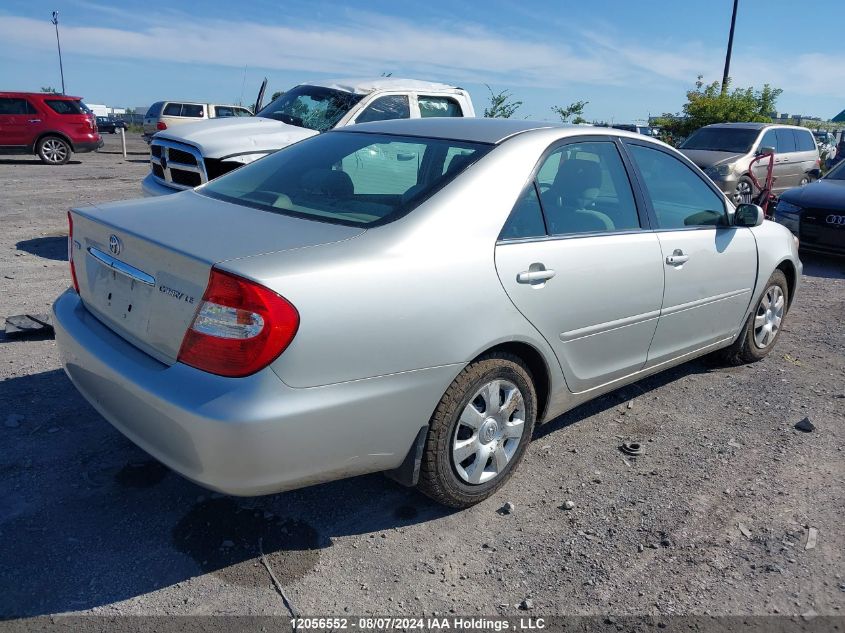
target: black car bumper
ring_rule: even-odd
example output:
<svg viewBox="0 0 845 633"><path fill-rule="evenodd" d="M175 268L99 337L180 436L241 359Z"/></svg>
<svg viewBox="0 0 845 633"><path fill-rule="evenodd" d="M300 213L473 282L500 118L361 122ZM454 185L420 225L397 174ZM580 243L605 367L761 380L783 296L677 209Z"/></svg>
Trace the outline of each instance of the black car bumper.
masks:
<svg viewBox="0 0 845 633"><path fill-rule="evenodd" d="M74 152L81 153L95 151L100 148L104 146L104 141L101 137L97 141L83 142L74 143Z"/></svg>

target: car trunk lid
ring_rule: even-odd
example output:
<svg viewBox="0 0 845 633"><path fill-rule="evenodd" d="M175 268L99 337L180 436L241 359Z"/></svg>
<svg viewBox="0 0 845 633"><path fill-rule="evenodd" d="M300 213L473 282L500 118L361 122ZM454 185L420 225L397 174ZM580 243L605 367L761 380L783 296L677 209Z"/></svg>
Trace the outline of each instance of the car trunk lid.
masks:
<svg viewBox="0 0 845 633"><path fill-rule="evenodd" d="M204 293L212 266L223 261L280 251L310 247L352 238L362 233L363 229L296 218L211 199L190 191L171 196L73 209L73 259L81 298L87 309L112 330L150 355L167 364L175 363L183 339Z"/></svg>

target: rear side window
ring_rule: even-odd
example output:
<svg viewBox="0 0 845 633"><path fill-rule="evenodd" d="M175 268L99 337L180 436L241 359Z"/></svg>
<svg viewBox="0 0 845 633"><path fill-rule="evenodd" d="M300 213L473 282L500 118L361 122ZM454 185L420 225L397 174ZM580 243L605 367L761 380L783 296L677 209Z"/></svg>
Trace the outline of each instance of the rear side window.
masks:
<svg viewBox="0 0 845 633"><path fill-rule="evenodd" d="M421 118L440 117L459 117L463 116L462 110L457 100L447 97L419 96L418 101Z"/></svg>
<svg viewBox="0 0 845 633"><path fill-rule="evenodd" d="M165 107L163 113L164 116L181 116L182 104L178 103L168 103Z"/></svg>
<svg viewBox="0 0 845 633"><path fill-rule="evenodd" d="M727 219L724 199L718 195L688 166L680 160L662 151L638 145L629 144L628 148L642 176L646 191L650 198L656 217L659 229L673 229L700 226L718 226L726 224Z"/></svg>
<svg viewBox="0 0 845 633"><path fill-rule="evenodd" d="M191 117L198 118L204 116L204 106L196 104L183 104L181 116L186 117Z"/></svg>
<svg viewBox="0 0 845 633"><path fill-rule="evenodd" d="M16 98L0 98L0 115L17 115L34 114L37 112L34 108L26 99Z"/></svg>
<svg viewBox="0 0 845 633"><path fill-rule="evenodd" d="M160 115L163 104L163 102L156 102L150 106L145 114L146 117L157 117Z"/></svg>
<svg viewBox="0 0 845 633"><path fill-rule="evenodd" d="M376 99L356 118L356 123L361 123L385 120L404 119L410 118L410 112L409 99L407 95L388 95Z"/></svg>
<svg viewBox="0 0 845 633"><path fill-rule="evenodd" d="M549 234L556 235L590 232L604 232L640 229L639 219L630 183L619 153L613 142L598 141L566 145L550 154L538 172L540 198Z"/></svg>
<svg viewBox="0 0 845 633"><path fill-rule="evenodd" d="M777 147L777 153L788 153L796 151L796 140L793 131L788 129L776 129Z"/></svg>
<svg viewBox="0 0 845 633"><path fill-rule="evenodd" d="M85 111L79 101L67 100L48 99L44 101L53 111L61 115L72 115L85 114Z"/></svg>
<svg viewBox="0 0 845 633"><path fill-rule="evenodd" d="M499 239L504 240L517 239L546 236L546 229L536 187L536 182L532 182L520 198L512 211L501 232Z"/></svg>
<svg viewBox="0 0 845 633"><path fill-rule="evenodd" d="M383 224L403 215L455 178L461 172L491 149L490 145L450 140L343 132L332 132L305 140L214 180L197 191L212 197L277 213L342 224L360 226ZM446 157L451 154L453 168L444 168ZM455 162L459 153L463 159L459 163Z"/></svg>

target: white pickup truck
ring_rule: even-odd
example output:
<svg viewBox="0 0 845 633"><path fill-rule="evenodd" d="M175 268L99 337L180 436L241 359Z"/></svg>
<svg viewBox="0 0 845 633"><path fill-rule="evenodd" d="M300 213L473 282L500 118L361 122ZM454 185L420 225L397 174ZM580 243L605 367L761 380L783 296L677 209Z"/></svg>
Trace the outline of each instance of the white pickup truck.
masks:
<svg viewBox="0 0 845 633"><path fill-rule="evenodd" d="M168 194L195 187L295 142L333 128L358 123L390 119L437 117L474 117L475 113L469 93L463 89L439 83L387 77L364 80L341 80L299 85L283 94L258 112L254 117L215 119L179 126L177 130L159 132L151 139L151 172L142 182L144 194L150 196Z"/></svg>

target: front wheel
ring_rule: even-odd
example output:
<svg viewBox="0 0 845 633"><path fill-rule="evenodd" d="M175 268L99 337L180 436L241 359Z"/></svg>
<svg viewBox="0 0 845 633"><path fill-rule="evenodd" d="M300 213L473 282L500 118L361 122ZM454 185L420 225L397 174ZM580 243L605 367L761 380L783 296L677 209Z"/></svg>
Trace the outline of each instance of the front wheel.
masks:
<svg viewBox="0 0 845 633"><path fill-rule="evenodd" d="M732 201L735 205L751 203L754 192L754 188L752 180L747 176L743 176L738 180Z"/></svg>
<svg viewBox="0 0 845 633"><path fill-rule="evenodd" d="M69 161L72 151L70 145L61 138L52 136L43 138L38 144L37 148L37 152L42 162L52 165L61 165L65 164Z"/></svg>
<svg viewBox="0 0 845 633"><path fill-rule="evenodd" d="M507 481L523 457L535 424L537 401L532 375L519 357L508 354L498 354L482 357L464 369L446 391L432 417L421 464L419 488L424 494L445 505L457 508L466 508L491 496Z"/></svg>
<svg viewBox="0 0 845 633"><path fill-rule="evenodd" d="M783 272L776 269L769 279L765 289L754 310L749 317L736 342L724 351L724 358L731 364L740 364L754 362L761 360L771 352L780 334L783 320L786 314L788 303L788 287L786 278Z"/></svg>

